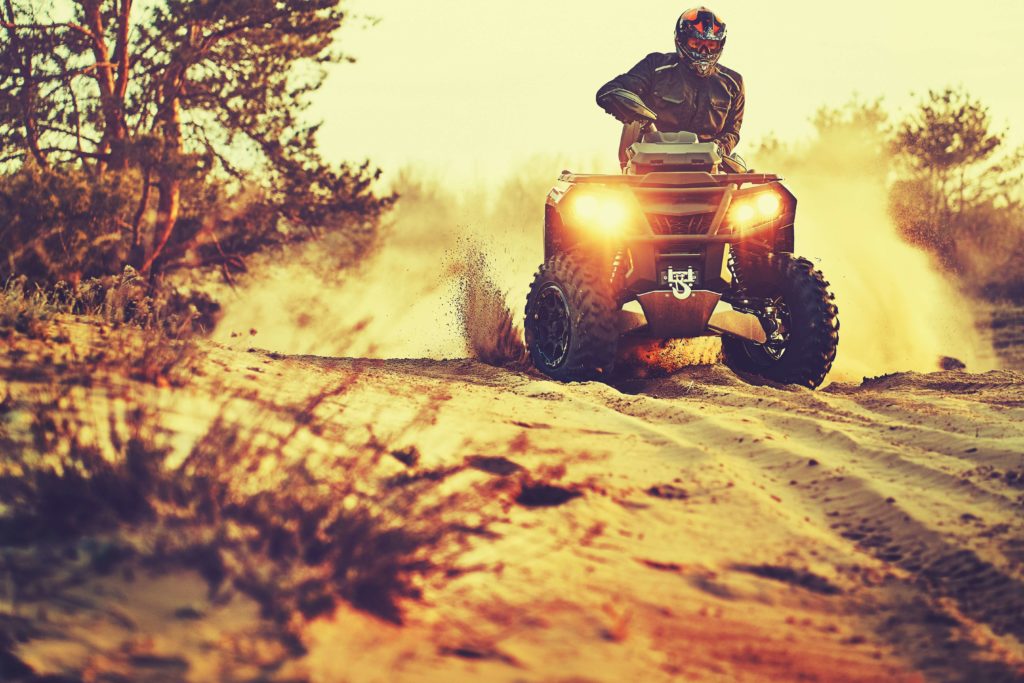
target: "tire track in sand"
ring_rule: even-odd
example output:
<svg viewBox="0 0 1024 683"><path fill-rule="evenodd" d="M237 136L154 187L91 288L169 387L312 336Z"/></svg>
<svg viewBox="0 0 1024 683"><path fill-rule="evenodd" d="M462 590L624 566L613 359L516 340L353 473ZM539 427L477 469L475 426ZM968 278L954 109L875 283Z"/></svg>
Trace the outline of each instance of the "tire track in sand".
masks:
<svg viewBox="0 0 1024 683"><path fill-rule="evenodd" d="M949 432L932 425L903 421L895 403L882 415L865 406L880 393L868 389L852 400L841 394L814 394L761 387L710 387L709 394L695 399L659 398L656 381L649 396L626 403L606 391L575 387L564 390L569 397L619 416L628 415L638 430L675 443L681 452L697 450L733 466L733 474L740 480L753 464L768 480L788 477L801 508L822 528L845 540L853 549L903 571L891 574L880 588L883 613L877 630L909 655L920 669L944 680L1020 681L1024 672L1015 666L985 660L983 650L966 635L980 623L1019 657L1024 639L1024 590L1019 563L1008 556L984 558L943 525L956 519L960 510L983 511L985 518L1015 520L1013 527L1020 528L1020 507L1005 492L999 495L925 463L935 457L939 465L959 464L965 467L977 461L965 456L965 436L956 431L972 428L970 421L948 421ZM980 458L1006 463L1019 459L1020 428L1009 428L1009 436L989 439L973 452ZM958 397L966 413L977 401ZM937 508L947 519L929 518L929 508ZM716 415L706 415L708 401L720 407ZM811 475L806 472L812 459L819 463Z"/></svg>

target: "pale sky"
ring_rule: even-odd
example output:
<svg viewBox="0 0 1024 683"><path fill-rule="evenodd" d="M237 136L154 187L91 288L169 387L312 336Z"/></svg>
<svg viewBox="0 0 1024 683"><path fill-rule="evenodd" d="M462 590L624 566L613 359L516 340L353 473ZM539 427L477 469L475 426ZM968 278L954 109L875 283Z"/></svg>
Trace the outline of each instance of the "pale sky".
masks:
<svg viewBox="0 0 1024 683"><path fill-rule="evenodd" d="M540 153L588 161L602 154L613 168L620 125L594 105L596 88L652 51L671 51L673 22L688 5L677 1L527 0L500 3L488 0L348 0L349 11L381 19L374 27L357 18L339 33L340 46L359 60L356 64L332 66L330 77L315 102L314 117L324 120L320 143L328 157L339 161L369 158L389 172L411 163L440 170L453 181L501 177L505 171ZM807 134L811 115L823 104L839 105L856 93L865 99L883 96L890 109L905 108L914 101L911 94L961 83L990 107L997 127L1009 127L1014 145L1024 140L1024 0L824 2L820 0L723 0L709 4L728 25L729 39L721 62L743 74L748 94L743 138L737 151L773 132L785 138Z"/></svg>

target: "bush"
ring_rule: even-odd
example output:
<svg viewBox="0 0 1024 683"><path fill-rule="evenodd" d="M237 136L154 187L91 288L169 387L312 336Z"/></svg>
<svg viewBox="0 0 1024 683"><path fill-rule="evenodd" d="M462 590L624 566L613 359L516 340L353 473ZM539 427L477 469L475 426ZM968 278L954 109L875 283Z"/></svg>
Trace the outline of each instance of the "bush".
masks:
<svg viewBox="0 0 1024 683"><path fill-rule="evenodd" d="M174 338L187 337L197 332L207 332L215 326L220 314L220 306L205 293L193 291L186 292L168 287L152 288L130 265L120 275L89 278L76 286L61 281L48 289L31 283L25 275L8 279L0 289L0 330L9 329L41 339L41 325L53 320L57 313L94 315L113 325L128 324L145 329L159 331Z"/></svg>
<svg viewBox="0 0 1024 683"><path fill-rule="evenodd" d="M75 283L87 278L118 273L129 260L131 247L130 226L124 219L134 201L126 178L94 177L80 169L44 170L32 163L27 163L11 175L0 175L0 208L4 217L0 224L0 277L5 279L17 274L26 276L31 282L51 285L62 280Z"/></svg>
<svg viewBox="0 0 1024 683"><path fill-rule="evenodd" d="M12 331L20 333L34 339L45 339L46 324L63 308L57 302L59 297L48 293L37 287L27 288L25 277L10 279L0 289L0 333Z"/></svg>
<svg viewBox="0 0 1024 683"><path fill-rule="evenodd" d="M174 457L156 415L130 405L123 426L110 430L106 440L88 440L80 435L108 433L80 422L84 414L71 395L57 390L55 398L24 407L32 412L31 443L0 432L0 445L8 456L0 466L0 566L18 567L18 594L41 597L57 589L45 579L64 565L105 573L119 566L148 568L155 571L196 570L207 580L211 596L227 596L238 590L259 604L262 617L275 625L278 642L293 653L302 652L301 624L332 611L340 601L395 623L402 620L399 598L418 596L419 578L448 563L465 528L446 521L446 498L433 495L434 482L412 480L371 493L365 490L381 453L349 453L344 467L313 467L290 446L298 431L279 439L217 418L184 459ZM0 659L19 628L11 615L0 612ZM30 548L47 548L44 553L25 553ZM259 466L272 459L273 469Z"/></svg>
<svg viewBox="0 0 1024 683"><path fill-rule="evenodd" d="M988 109L961 88L930 92L908 116L891 131L891 148L901 165L900 174L891 186L890 209L905 239L932 254L945 269L956 272L967 290L989 295L1019 291L1024 287L1024 268L1021 264L1024 211L1019 187L1024 170L1024 150L1005 150L1005 133L994 131Z"/></svg>

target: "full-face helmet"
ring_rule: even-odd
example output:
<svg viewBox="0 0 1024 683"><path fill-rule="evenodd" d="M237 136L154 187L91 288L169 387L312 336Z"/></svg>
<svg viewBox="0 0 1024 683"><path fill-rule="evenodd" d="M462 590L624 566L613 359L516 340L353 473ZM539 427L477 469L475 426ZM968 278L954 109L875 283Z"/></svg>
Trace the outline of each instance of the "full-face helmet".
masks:
<svg viewBox="0 0 1024 683"><path fill-rule="evenodd" d="M712 73L722 53L726 39L726 24L711 10L704 6L688 10L681 15L676 25L675 34L675 42L680 59L692 69L698 76L707 77Z"/></svg>

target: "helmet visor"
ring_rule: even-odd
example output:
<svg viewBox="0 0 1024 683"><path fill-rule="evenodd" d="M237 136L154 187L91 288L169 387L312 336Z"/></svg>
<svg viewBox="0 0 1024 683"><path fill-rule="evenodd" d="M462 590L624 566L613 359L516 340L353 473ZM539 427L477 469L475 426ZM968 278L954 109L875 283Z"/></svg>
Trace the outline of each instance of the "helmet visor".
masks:
<svg viewBox="0 0 1024 683"><path fill-rule="evenodd" d="M708 54L714 54L720 51L722 45L722 41L716 40L710 40L691 37L687 39L687 47L694 52Z"/></svg>

